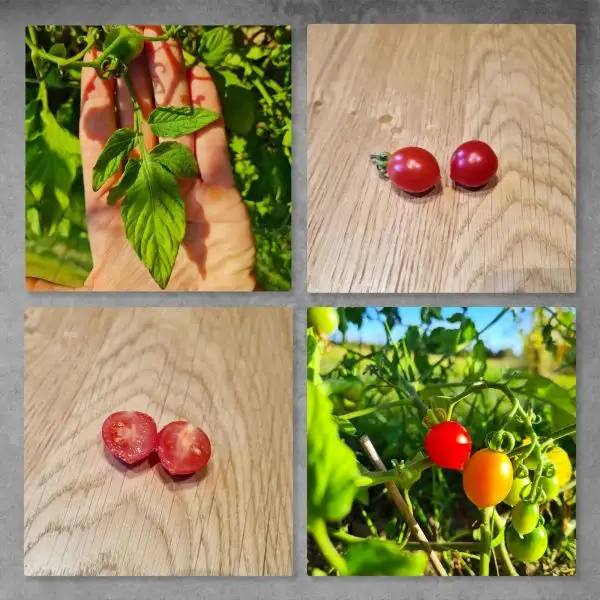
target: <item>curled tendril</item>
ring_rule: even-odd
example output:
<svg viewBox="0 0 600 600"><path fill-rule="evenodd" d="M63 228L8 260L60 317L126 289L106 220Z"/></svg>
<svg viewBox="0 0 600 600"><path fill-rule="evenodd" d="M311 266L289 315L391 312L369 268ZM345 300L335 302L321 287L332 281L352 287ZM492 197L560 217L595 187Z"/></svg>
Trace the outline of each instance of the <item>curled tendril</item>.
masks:
<svg viewBox="0 0 600 600"><path fill-rule="evenodd" d="M429 428L433 427L436 423L432 416L431 415L427 415L423 418L422 422L425 427Z"/></svg>
<svg viewBox="0 0 600 600"><path fill-rule="evenodd" d="M555 476L556 472L556 467L553 463L549 462L543 466L542 473L542 477L549 478L551 478Z"/></svg>
<svg viewBox="0 0 600 600"><path fill-rule="evenodd" d="M108 79L112 76L119 78L125 74L127 70L127 65L116 56L104 58L97 70L99 77L103 79Z"/></svg>
<svg viewBox="0 0 600 600"><path fill-rule="evenodd" d="M516 463L514 468L515 472L515 477L521 479L522 479L528 476L529 471L525 464L521 461L517 463Z"/></svg>
<svg viewBox="0 0 600 600"><path fill-rule="evenodd" d="M529 485L522 489L520 494L521 500L534 504L543 504L547 499L547 495L545 491L542 486L538 486L536 492L534 493L532 485Z"/></svg>
<svg viewBox="0 0 600 600"><path fill-rule="evenodd" d="M505 453L509 453L514 449L515 443L515 438L512 433L504 430L498 430L500 431L490 432L486 437L485 442L487 447L491 450Z"/></svg>
<svg viewBox="0 0 600 600"><path fill-rule="evenodd" d="M533 414L531 417L531 424L533 425L537 425L541 423L543 419L542 415L538 414Z"/></svg>

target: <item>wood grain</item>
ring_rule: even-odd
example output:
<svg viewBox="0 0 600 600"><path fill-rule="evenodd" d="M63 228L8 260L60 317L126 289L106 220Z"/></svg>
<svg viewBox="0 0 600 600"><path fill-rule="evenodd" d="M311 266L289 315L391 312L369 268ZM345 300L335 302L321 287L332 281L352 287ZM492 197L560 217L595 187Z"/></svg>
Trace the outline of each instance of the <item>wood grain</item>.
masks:
<svg viewBox="0 0 600 600"><path fill-rule="evenodd" d="M279 308L215 309L172 308L49 309L37 308L25 312L25 575L292 575L292 310ZM139 410L153 414L159 428L173 420L186 419L205 429L213 444L213 457L206 472L176 483L153 461L131 469L121 466L105 451L100 434L102 422L112 412L126 409Z"/></svg>
<svg viewBox="0 0 600 600"><path fill-rule="evenodd" d="M575 27L570 25L313 25L308 27L308 292L574 292L576 288L575 147ZM443 190L420 199L411 198L379 179L369 160L369 153L394 150L411 144L424 147L436 155L442 170ZM456 146L470 139L485 139L496 151L501 162L496 185L474 193L452 188L449 178L449 160Z"/></svg>

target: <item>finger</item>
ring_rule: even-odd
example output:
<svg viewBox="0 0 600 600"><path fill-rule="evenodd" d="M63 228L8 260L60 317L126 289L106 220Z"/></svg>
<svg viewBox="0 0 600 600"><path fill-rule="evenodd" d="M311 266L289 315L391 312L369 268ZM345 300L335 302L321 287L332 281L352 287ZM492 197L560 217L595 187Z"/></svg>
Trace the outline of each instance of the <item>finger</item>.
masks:
<svg viewBox="0 0 600 600"><path fill-rule="evenodd" d="M92 184L93 168L107 141L116 129L116 119L114 95L114 83L111 78L107 80L101 79L92 67L83 67L81 75L81 106L79 126L79 132L86 204L87 211L92 211L103 203L102 196L105 192L107 187L116 181L118 174L114 176L97 192L93 191ZM99 53L94 49L86 55L85 61L93 61Z"/></svg>
<svg viewBox="0 0 600 600"><path fill-rule="evenodd" d="M148 118L154 107L152 84L148 68L147 58L142 54L129 64L127 72L130 78L134 94L144 118ZM117 83L117 104L119 127L134 129L134 115L131 97L125 78L121 76ZM156 144L156 137L145 122L142 126L145 147L150 151ZM143 28L136 26L130 27L143 34ZM134 149L134 155L139 156L139 149Z"/></svg>
<svg viewBox="0 0 600 600"><path fill-rule="evenodd" d="M195 153L202 180L208 184L223 187L234 187L234 179L231 167L226 134L222 114L222 109L217 89L211 75L204 66L198 65L189 70L189 86L192 106L205 108L214 111L220 115L219 119L195 134Z"/></svg>
<svg viewBox="0 0 600 600"><path fill-rule="evenodd" d="M155 102L157 107L170 106L191 106L183 54L180 44L175 40L158 42L146 42L146 49L150 74L152 80ZM184 144L190 151L194 152L194 144L193 135L187 135L176 138L177 142ZM149 36L163 35L162 28L155 26L145 27L144 35ZM162 142L170 138L161 138Z"/></svg>

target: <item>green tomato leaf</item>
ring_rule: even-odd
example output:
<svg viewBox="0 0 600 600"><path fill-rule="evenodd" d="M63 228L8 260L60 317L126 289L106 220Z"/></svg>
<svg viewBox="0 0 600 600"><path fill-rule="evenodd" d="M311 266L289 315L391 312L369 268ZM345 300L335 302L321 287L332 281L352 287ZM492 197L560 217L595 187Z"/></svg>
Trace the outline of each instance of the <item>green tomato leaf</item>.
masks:
<svg viewBox="0 0 600 600"><path fill-rule="evenodd" d="M50 48L48 53L56 57L65 58L67 55L66 47L64 43L57 43L53 45Z"/></svg>
<svg viewBox="0 0 600 600"><path fill-rule="evenodd" d="M193 133L207 126L217 120L220 116L215 112L204 108L184 107L160 107L153 110L149 117L148 122L153 133L160 137L164 137L173 138Z"/></svg>
<svg viewBox="0 0 600 600"><path fill-rule="evenodd" d="M25 163L26 183L26 206L38 205L41 231L48 231L56 225L69 205L71 188L81 163L79 140L65 129L61 127L54 116L49 110L41 108L41 103L36 101L28 105L26 113L26 159Z"/></svg>
<svg viewBox="0 0 600 600"><path fill-rule="evenodd" d="M232 32L226 27L218 27L204 32L202 37L200 50L202 60L206 66L213 67L218 65L232 52L234 45L234 37Z"/></svg>
<svg viewBox="0 0 600 600"><path fill-rule="evenodd" d="M575 399L568 391L551 380L540 375L535 375L528 378L524 386L519 391L529 396L541 399L553 406L557 410L565 412L571 418L574 424L576 416L576 404Z"/></svg>
<svg viewBox="0 0 600 600"><path fill-rule="evenodd" d="M137 179L141 164L140 160L134 158L130 158L127 163L124 172L119 180L109 191L107 199L108 204L113 205L121 198L125 196L126 191L134 184Z"/></svg>
<svg viewBox="0 0 600 600"><path fill-rule="evenodd" d="M329 398L312 382L307 381L307 462L308 528L321 521L339 521L349 513L357 490L356 481L359 474L357 462L353 452L340 438L338 430L332 414L333 406Z"/></svg>
<svg viewBox="0 0 600 600"><path fill-rule="evenodd" d="M401 549L396 543L386 540L367 540L363 542L351 545L345 555L346 562L348 570L347 575L352 576L370 575L391 576L424 576L428 561L426 553L421 551L413 552L408 552Z"/></svg>
<svg viewBox="0 0 600 600"><path fill-rule="evenodd" d="M151 152L151 158L160 164L175 176L181 178L195 178L198 174L197 164L193 153L185 146L176 142L162 142L155 147Z"/></svg>
<svg viewBox="0 0 600 600"><path fill-rule="evenodd" d="M174 176L158 163L147 157L142 160L135 182L127 189L121 209L121 213L127 237L142 262L146 266L161 289L166 288L174 266L180 244L184 236L186 223L184 202L181 196L178 183Z"/></svg>
<svg viewBox="0 0 600 600"><path fill-rule="evenodd" d="M246 136L251 130L255 122L256 116L256 105L255 98L252 92L244 87L236 85L227 85L221 95L225 123L228 129L237 135Z"/></svg>
<svg viewBox="0 0 600 600"><path fill-rule="evenodd" d="M97 161L93 169L93 178L92 183L94 192L99 190L104 183L111 177L118 172L121 167L122 162L134 147L136 135L135 132L129 129L123 128L115 131L108 140Z"/></svg>

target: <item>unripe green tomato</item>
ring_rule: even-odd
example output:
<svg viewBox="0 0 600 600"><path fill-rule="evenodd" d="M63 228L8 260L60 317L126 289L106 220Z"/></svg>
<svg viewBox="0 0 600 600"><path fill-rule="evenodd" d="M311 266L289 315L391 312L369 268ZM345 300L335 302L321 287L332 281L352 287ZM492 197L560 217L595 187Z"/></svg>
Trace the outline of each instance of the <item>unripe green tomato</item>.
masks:
<svg viewBox="0 0 600 600"><path fill-rule="evenodd" d="M526 535L535 529L539 521L540 514L538 505L523 501L519 501L513 509L511 514L512 524L516 531L522 536Z"/></svg>
<svg viewBox="0 0 600 600"><path fill-rule="evenodd" d="M523 478L514 478L513 483L508 495L503 501L510 506L514 506L519 503L521 499L520 495L523 488L527 486L531 483L529 477Z"/></svg>
<svg viewBox="0 0 600 600"><path fill-rule="evenodd" d="M542 487L546 494L546 499L549 501L557 498L560 490L559 482L557 477L555 476L549 478L545 477L541 478L541 483Z"/></svg>
<svg viewBox="0 0 600 600"><path fill-rule="evenodd" d="M507 530L505 536L507 548L514 558L520 561L527 562L534 562L540 559L546 551L548 546L548 536L544 525L538 525L533 531L522 537L511 525Z"/></svg>
<svg viewBox="0 0 600 600"><path fill-rule="evenodd" d="M104 50L110 49L110 56L115 56L121 60L124 64L128 64L140 55L144 47L144 41L136 32L125 25L120 25L110 31L105 39Z"/></svg>
<svg viewBox="0 0 600 600"><path fill-rule="evenodd" d="M312 307L308 309L308 324L322 334L329 335L336 331L339 325L339 317L336 309L331 307Z"/></svg>
<svg viewBox="0 0 600 600"><path fill-rule="evenodd" d="M532 454L531 454L525 459L524 463L530 471L534 471L536 470L539 463L539 460Z"/></svg>

